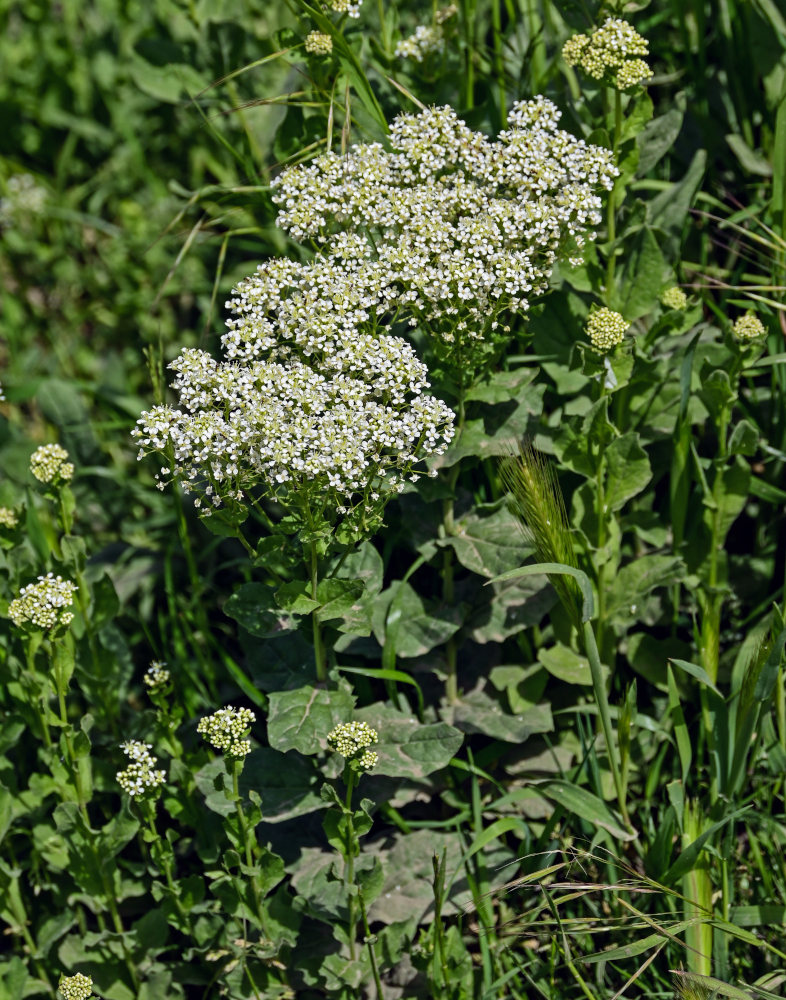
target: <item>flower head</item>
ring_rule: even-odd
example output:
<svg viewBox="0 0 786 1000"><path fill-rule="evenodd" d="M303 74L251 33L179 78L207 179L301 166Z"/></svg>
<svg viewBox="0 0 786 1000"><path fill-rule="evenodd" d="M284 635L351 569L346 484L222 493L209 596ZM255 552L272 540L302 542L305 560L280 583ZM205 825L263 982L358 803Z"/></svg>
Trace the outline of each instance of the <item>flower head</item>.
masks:
<svg viewBox="0 0 786 1000"><path fill-rule="evenodd" d="M250 732L250 728L256 717L253 711L246 708L236 709L230 706L200 720L196 729L214 747L222 751L228 756L240 758L246 756L251 750L250 742L246 738Z"/></svg>
<svg viewBox="0 0 786 1000"><path fill-rule="evenodd" d="M70 481L74 472L74 465L67 461L69 456L67 451L57 444L51 444L39 447L32 454L30 460L30 470L34 477L42 483L51 484L64 483Z"/></svg>
<svg viewBox="0 0 786 1000"><path fill-rule="evenodd" d="M626 322L622 315L605 307L603 307L589 314L586 323L585 330L593 346L600 351L607 352L611 350L623 341L625 332L629 329L630 324Z"/></svg>
<svg viewBox="0 0 786 1000"><path fill-rule="evenodd" d="M631 24L619 18L607 18L604 24L589 34L573 36L565 42L562 52L563 58L568 65L579 65L589 77L599 80L603 79L620 90L625 90L637 85L652 75L649 65L640 57L649 55L648 41L637 33Z"/></svg>
<svg viewBox="0 0 786 1000"><path fill-rule="evenodd" d="M661 294L660 299L661 303L667 308L681 311L686 309L688 300L684 291L676 285L667 289Z"/></svg>
<svg viewBox="0 0 786 1000"><path fill-rule="evenodd" d="M69 977L62 976L58 984L58 988L64 1000L88 1000L92 995L93 982L91 977L78 973Z"/></svg>
<svg viewBox="0 0 786 1000"><path fill-rule="evenodd" d="M332 36L328 34L319 32L315 30L310 32L306 37L304 45L306 52L317 55L329 55L333 50L333 43Z"/></svg>
<svg viewBox="0 0 786 1000"><path fill-rule="evenodd" d="M143 681L146 686L151 692L158 691L168 683L170 679L170 672L166 667L166 663L159 661L152 661L148 669L143 677Z"/></svg>
<svg viewBox="0 0 786 1000"><path fill-rule="evenodd" d="M347 759L350 767L357 771L367 771L372 769L378 761L378 754L366 748L378 742L378 733L365 722L341 723L327 735L327 742L331 748Z"/></svg>
<svg viewBox="0 0 786 1000"><path fill-rule="evenodd" d="M165 771L156 769L157 758L150 753L151 745L135 740L123 741L120 747L131 761L127 769L116 774L116 779L124 791L133 798L151 798L158 794L157 790L165 783L166 777Z"/></svg>
<svg viewBox="0 0 786 1000"><path fill-rule="evenodd" d="M69 626L74 616L70 609L73 603L73 595L78 589L76 584L59 576L54 576L51 572L44 576L39 576L37 582L26 585L9 605L8 614L18 628L27 625L47 631L51 631Z"/></svg>
<svg viewBox="0 0 786 1000"><path fill-rule="evenodd" d="M0 507L0 526L9 529L15 528L18 524L18 517L12 509L5 507Z"/></svg>
<svg viewBox="0 0 786 1000"><path fill-rule="evenodd" d="M17 225L28 220L32 217L42 215L47 197L47 192L45 188L37 184L34 177L29 174L17 174L10 177L6 184L6 196L0 199L0 225Z"/></svg>
<svg viewBox="0 0 786 1000"><path fill-rule="evenodd" d="M328 0L329 6L334 12L345 14L352 18L358 18L360 9L362 5L363 0L334 0Z"/></svg>
<svg viewBox="0 0 786 1000"><path fill-rule="evenodd" d="M444 37L440 24L432 25L419 25L413 35L397 43L394 54L398 58L409 58L419 63L423 62L426 57L432 54L440 54L444 49Z"/></svg>
<svg viewBox="0 0 786 1000"><path fill-rule="evenodd" d="M766 335L766 329L762 322L750 309L747 313L737 319L733 326L733 332L740 340L752 340Z"/></svg>

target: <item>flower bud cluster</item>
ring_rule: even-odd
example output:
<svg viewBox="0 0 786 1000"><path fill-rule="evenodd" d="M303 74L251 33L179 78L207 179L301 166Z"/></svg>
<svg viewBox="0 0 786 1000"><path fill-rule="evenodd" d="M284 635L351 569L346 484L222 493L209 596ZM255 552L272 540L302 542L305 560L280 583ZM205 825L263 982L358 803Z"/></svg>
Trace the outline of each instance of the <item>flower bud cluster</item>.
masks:
<svg viewBox="0 0 786 1000"><path fill-rule="evenodd" d="M747 313L737 319L733 326L733 331L736 337L742 340L752 340L766 335L766 329L762 322L752 311L748 311Z"/></svg>
<svg viewBox="0 0 786 1000"><path fill-rule="evenodd" d="M280 209L277 222L296 239L316 239L330 254L341 236L341 259L368 259L373 266L378 294L413 325L422 325L445 344L462 344L489 336L499 327L499 314L528 309L531 299L546 290L553 266L560 255L573 256L601 221L600 189L610 190L618 173L609 150L592 146L557 128L560 113L550 101L540 97L514 104L509 117L510 127L493 141L469 128L450 107L433 107L416 114L399 115L390 126L390 151L377 142L355 146L344 155L328 151L308 164L287 169L274 181L273 198Z"/></svg>
<svg viewBox="0 0 786 1000"><path fill-rule="evenodd" d="M5 507L0 507L0 526L10 529L15 528L18 524L18 517L12 509Z"/></svg>
<svg viewBox="0 0 786 1000"><path fill-rule="evenodd" d="M332 53L333 49L333 41L331 35L314 30L307 35L304 43L305 51L311 54L320 55L328 55Z"/></svg>
<svg viewBox="0 0 786 1000"><path fill-rule="evenodd" d="M93 983L92 978L79 973L69 977L62 976L58 984L58 988L64 1000L88 1000L92 995Z"/></svg>
<svg viewBox="0 0 786 1000"><path fill-rule="evenodd" d="M29 174L18 174L10 177L6 184L6 196L0 199L0 225L6 225L17 224L28 219L32 216L40 215L43 211L47 197L47 190L36 183L34 177Z"/></svg>
<svg viewBox="0 0 786 1000"><path fill-rule="evenodd" d="M670 309L682 311L686 309L688 302L686 294L679 286L673 286L662 293L660 297L661 304Z"/></svg>
<svg viewBox="0 0 786 1000"><path fill-rule="evenodd" d="M440 54L444 49L444 36L441 27L436 25L419 25L411 36L398 42L395 48L394 54L398 58L409 58L416 62L421 63L431 54Z"/></svg>
<svg viewBox="0 0 786 1000"><path fill-rule="evenodd" d="M124 791L133 798L146 798L154 797L157 793L157 789L164 785L166 778L165 770L156 770L157 758L150 753L152 745L134 740L130 740L120 744L122 751L132 760L127 769L116 774L116 779Z"/></svg>
<svg viewBox="0 0 786 1000"><path fill-rule="evenodd" d="M166 663L159 661L152 661L148 669L143 677L143 681L146 686L151 692L159 690L169 683L170 679L170 672L166 667Z"/></svg>
<svg viewBox="0 0 786 1000"><path fill-rule="evenodd" d="M366 748L378 742L378 733L365 722L352 722L340 724L328 734L327 741L330 747L345 758L353 769L359 771L367 771L372 769L378 761L378 754Z"/></svg>
<svg viewBox="0 0 786 1000"><path fill-rule="evenodd" d="M214 747L229 756L238 758L246 756L251 750L250 742L246 738L250 732L250 728L256 717L253 711L245 708L238 709L228 706L211 715L200 720L196 729Z"/></svg>
<svg viewBox="0 0 786 1000"><path fill-rule="evenodd" d="M78 589L76 584L59 576L54 576L51 572L44 576L39 576L37 582L29 584L22 588L17 598L11 601L8 610L8 614L18 628L26 624L47 631L68 627L73 619L71 608L73 604L73 595Z"/></svg>
<svg viewBox="0 0 786 1000"><path fill-rule="evenodd" d="M68 461L69 456L67 451L57 444L49 444L37 448L32 454L30 460L30 470L33 476L42 483L49 484L64 483L70 481L74 473L74 465Z"/></svg>
<svg viewBox="0 0 786 1000"><path fill-rule="evenodd" d="M360 9L364 0L355 0L355 3L350 0L328 0L329 7L332 11L343 14L347 14L351 18L359 18Z"/></svg>
<svg viewBox="0 0 786 1000"><path fill-rule="evenodd" d="M626 322L622 315L605 307L603 307L589 314L586 323L585 330L593 346L600 351L609 352L623 341L625 332L629 329L630 324Z"/></svg>
<svg viewBox="0 0 786 1000"><path fill-rule="evenodd" d="M625 90L637 85L650 77L652 73L648 65L641 57L649 54L648 41L638 34L629 22L618 18L607 18L604 24L591 33L573 36L564 43L562 57L568 65L579 65L589 77L599 80L604 79L620 90Z"/></svg>

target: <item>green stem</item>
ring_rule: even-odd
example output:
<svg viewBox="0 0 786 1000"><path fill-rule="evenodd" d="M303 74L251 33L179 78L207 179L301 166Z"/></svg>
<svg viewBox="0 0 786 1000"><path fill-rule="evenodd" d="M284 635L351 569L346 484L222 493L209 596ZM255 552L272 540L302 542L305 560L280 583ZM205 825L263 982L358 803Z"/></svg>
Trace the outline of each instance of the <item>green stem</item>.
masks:
<svg viewBox="0 0 786 1000"><path fill-rule="evenodd" d="M44 745L50 750L52 746L52 741L46 717L46 711L48 696L48 685L40 695L43 707L39 703L38 695L32 699L32 707L39 721ZM36 675L35 664L35 655L39 643L29 639L25 644L26 661L29 678L32 684Z"/></svg>
<svg viewBox="0 0 786 1000"><path fill-rule="evenodd" d="M314 652L317 681L323 684L327 682L327 666L321 624L317 616L317 609L311 613L312 621ZM316 541L312 540L310 544L311 560L311 592L312 600L317 601L318 583L318 558Z"/></svg>
<svg viewBox="0 0 786 1000"><path fill-rule="evenodd" d="M631 828L622 781L621 771L612 726L609 706L596 639L590 622L584 622L583 629L585 649L589 662L594 692L598 707L609 760L621 815L626 825Z"/></svg>
<svg viewBox="0 0 786 1000"><path fill-rule="evenodd" d="M71 729L68 719L66 700L67 681L63 672L62 655L68 655L62 646L57 646L54 652L53 659L54 675L59 707L59 714L65 740L68 760L76 792L78 807L84 818L86 825L90 825L78 761L75 754Z"/></svg>
<svg viewBox="0 0 786 1000"><path fill-rule="evenodd" d="M492 0L491 8L493 39L493 61L499 94L500 129L504 131L507 121L506 109L507 103L502 42L501 13L502 0Z"/></svg>
<svg viewBox="0 0 786 1000"><path fill-rule="evenodd" d="M242 769L242 760L233 756L231 760L231 767L233 795L247 866L252 869L254 865L254 853L248 826L239 791L239 776ZM257 880L255 876L251 876L251 885L255 908L260 927L266 938L270 937L267 927Z"/></svg>
<svg viewBox="0 0 786 1000"><path fill-rule="evenodd" d="M167 885L170 891L177 913L184 927L187 919L180 900L174 881L169 855L162 846L158 852ZM154 842L163 840L158 833L155 822L154 806L150 802L146 802L144 811L148 827L154 839Z"/></svg>
<svg viewBox="0 0 786 1000"><path fill-rule="evenodd" d="M355 909L355 896L352 890L354 883L354 859L356 844L352 808L352 796L357 777L354 770L347 766L345 773L347 788L345 804L346 804L347 831L344 876L344 886L348 893L348 906L349 910L348 935L350 950L350 957L354 961L356 957L356 942L357 920Z"/></svg>
<svg viewBox="0 0 786 1000"><path fill-rule="evenodd" d="M390 41L388 33L384 4L384 0L378 0L378 14L380 23L381 45L385 56L390 56Z"/></svg>
<svg viewBox="0 0 786 1000"><path fill-rule="evenodd" d="M383 992L374 947L374 943L375 939L370 930L365 903L362 891L359 886L358 891L358 899L362 924L369 953L369 957L376 990L377 1000L383 1000Z"/></svg>
<svg viewBox="0 0 786 1000"><path fill-rule="evenodd" d="M720 536L721 530L720 516L723 497L723 471L726 459L727 443L728 411L724 408L720 416L719 425L719 442L712 493L714 506L711 521L711 539L710 560L707 589L703 602L701 638L702 646L702 665L713 682L717 680L719 660L720 622L723 596L717 592L719 569L719 553L722 540Z"/></svg>
<svg viewBox="0 0 786 1000"><path fill-rule="evenodd" d="M611 307L614 298L616 251L613 245L616 239L617 186L616 183L609 195L607 207L607 237L609 248L606 270L605 297L607 306ZM614 121L612 146L614 158L616 163L622 128L622 102L621 93L614 89Z"/></svg>
<svg viewBox="0 0 786 1000"><path fill-rule="evenodd" d="M445 693L448 704L456 704L458 700L457 665L458 644L455 636L451 636L446 643L446 672ZM451 468L447 478L447 484L451 495L443 501L443 518L442 531L444 537L449 538L455 533L454 508L454 495L461 467L457 462ZM442 598L446 607L452 607L455 598L454 585L454 551L451 545L443 548L442 589ZM456 441L460 438L465 421L464 390L461 386L459 393Z"/></svg>

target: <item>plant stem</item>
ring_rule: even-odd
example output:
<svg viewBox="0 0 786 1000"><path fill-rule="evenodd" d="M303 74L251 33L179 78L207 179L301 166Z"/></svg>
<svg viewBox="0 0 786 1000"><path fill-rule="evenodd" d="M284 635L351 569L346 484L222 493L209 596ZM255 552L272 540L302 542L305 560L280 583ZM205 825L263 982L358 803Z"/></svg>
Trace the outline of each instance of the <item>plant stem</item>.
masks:
<svg viewBox="0 0 786 1000"><path fill-rule="evenodd" d="M446 672L445 693L448 704L454 704L458 702L457 661L458 644L455 636L451 636L446 643ZM449 538L455 533L454 510L455 499L454 495L460 471L460 465L457 461L451 468L447 478L447 484L451 495L443 501L443 519L442 530L445 538ZM451 545L443 548L442 596L445 607L452 607L454 602L454 551ZM464 390L461 386L459 396L456 441L460 438L465 421Z"/></svg>
<svg viewBox="0 0 786 1000"><path fill-rule="evenodd" d="M380 23L381 45L385 56L389 56L390 52L390 41L387 28L387 23L385 13L384 0L378 0L378 14Z"/></svg>
<svg viewBox="0 0 786 1000"><path fill-rule="evenodd" d="M162 847L158 853L165 877L166 882L172 896L177 913L185 927L186 915L181 903L175 886L169 856ZM154 843L162 840L156 828L154 806L149 800L145 805L145 818L149 829L154 839Z"/></svg>
<svg viewBox="0 0 786 1000"><path fill-rule="evenodd" d="M355 911L355 896L352 891L354 884L354 859L356 844L352 808L352 796L357 777L355 771L347 765L345 772L345 778L347 786L346 798L345 802L347 826L344 878L344 885L348 893L348 906L349 910L348 935L351 959L354 961L356 957L356 931L357 919Z"/></svg>
<svg viewBox="0 0 786 1000"><path fill-rule="evenodd" d="M246 863L249 868L254 868L254 853L248 826L239 791L239 778L242 767L242 759L231 757L231 766L233 797L244 849ZM257 879L252 875L250 879L255 908L261 931L267 939L270 935L267 930Z"/></svg>
<svg viewBox="0 0 786 1000"><path fill-rule="evenodd" d="M317 608L312 613L312 622L315 664L318 683L327 683L327 667L321 625L317 616ZM317 601L318 583L318 558L316 541L312 540L310 544L311 560L311 595L313 600Z"/></svg>
<svg viewBox="0 0 786 1000"><path fill-rule="evenodd" d="M613 245L616 238L617 185L615 185L609 195L607 207L607 239L609 246L609 251L606 270L605 297L607 306L611 307L614 299L615 270L616 252ZM613 154L616 162L622 127L622 102L621 93L614 89L614 120L612 146Z"/></svg>
<svg viewBox="0 0 786 1000"><path fill-rule="evenodd" d="M590 622L584 622L583 629L585 649L589 662L595 696L597 702L609 760L621 815L626 825L632 829L627 809L622 781L621 771L613 732L608 701L596 639Z"/></svg>
<svg viewBox="0 0 786 1000"><path fill-rule="evenodd" d="M383 992L374 949L374 938L371 933L368 921L365 903L362 891L359 886L358 891L358 897L361 919L368 949L370 962L376 990L377 1000L383 1000Z"/></svg>

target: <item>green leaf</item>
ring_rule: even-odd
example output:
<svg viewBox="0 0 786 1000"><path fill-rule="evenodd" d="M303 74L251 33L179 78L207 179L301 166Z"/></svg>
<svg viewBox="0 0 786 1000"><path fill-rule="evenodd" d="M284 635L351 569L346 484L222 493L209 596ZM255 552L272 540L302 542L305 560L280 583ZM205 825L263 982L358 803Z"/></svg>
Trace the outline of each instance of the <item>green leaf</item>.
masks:
<svg viewBox="0 0 786 1000"><path fill-rule="evenodd" d="M669 885L685 874L693 869L700 854L708 840L719 830L748 811L750 807L746 807L727 814L724 818L710 825L689 845L681 853L660 880L665 885Z"/></svg>
<svg viewBox="0 0 786 1000"><path fill-rule="evenodd" d="M509 371L499 371L487 372L481 381L477 382L466 392L465 397L466 401L477 401L492 404L505 403L524 395L524 390L535 381L538 373L536 369L522 367Z"/></svg>
<svg viewBox="0 0 786 1000"><path fill-rule="evenodd" d="M730 455L738 454L748 456L754 455L757 449L759 441L759 434L756 428L747 420L743 418L736 424L730 438L728 451Z"/></svg>
<svg viewBox="0 0 786 1000"><path fill-rule="evenodd" d="M697 679L703 684L711 689L718 697L722 698L721 693L712 681L704 669L700 666L691 662L675 658L669 658L669 662L678 667L685 672Z"/></svg>
<svg viewBox="0 0 786 1000"><path fill-rule="evenodd" d="M281 586L275 591L274 598L278 607L291 614L304 615L309 614L320 605L320 601L311 597L311 585L309 581L289 581Z"/></svg>
<svg viewBox="0 0 786 1000"><path fill-rule="evenodd" d="M579 654L561 643L556 643L555 645L541 648L538 652L538 660L551 675L566 683L587 686L592 685L592 679L589 663L586 657Z"/></svg>
<svg viewBox="0 0 786 1000"><path fill-rule="evenodd" d="M568 575L574 577L579 584L582 594L582 621L590 621L594 615L594 601L591 583L587 575L582 571L573 567L558 563L537 563L504 573L489 582L493 583L528 576L545 575Z"/></svg>
<svg viewBox="0 0 786 1000"><path fill-rule="evenodd" d="M349 721L354 707L354 696L346 690L329 691L306 686L291 691L275 692L270 695L268 721L268 737L271 747L282 752L294 749L304 754L314 754L327 747L326 737L338 723Z"/></svg>
<svg viewBox="0 0 786 1000"><path fill-rule="evenodd" d="M648 456L641 446L638 436L635 432L630 432L615 439L604 451L607 468L607 482L605 496L606 506L612 511L619 511L629 499L643 491L653 477Z"/></svg>
<svg viewBox="0 0 786 1000"><path fill-rule="evenodd" d="M497 700L479 689L461 697L457 704L453 706L450 718L453 724L465 733L480 733L489 737L513 743L522 744L533 734L553 731L554 727L550 706L546 704L533 705L514 715L505 712Z"/></svg>
<svg viewBox="0 0 786 1000"><path fill-rule="evenodd" d="M241 793L246 797L251 790L258 792L261 799L265 823L278 823L324 808L318 792L320 774L311 761L293 752L283 753L268 747L254 749L246 758L239 783Z"/></svg>
<svg viewBox="0 0 786 1000"><path fill-rule="evenodd" d="M659 194L648 203L647 210L649 224L654 228L662 230L666 237L662 246L669 260L674 260L678 258L683 229L695 196L699 188L705 171L707 154L705 150L698 150L695 155L684 177Z"/></svg>
<svg viewBox="0 0 786 1000"><path fill-rule="evenodd" d="M627 621L635 617L639 605L648 594L657 588L667 587L681 580L685 573L685 565L679 557L656 554L650 554L635 559L618 570L608 595L607 614L616 616L620 621Z"/></svg>
<svg viewBox="0 0 786 1000"><path fill-rule="evenodd" d="M320 607L316 614L319 621L327 621L342 618L354 611L359 610L358 603L363 597L365 589L363 580L335 579L324 579L318 584L317 591Z"/></svg>
<svg viewBox="0 0 786 1000"><path fill-rule="evenodd" d="M635 839L637 835L625 829L621 819L599 798L584 788L563 780L555 779L540 783L536 786L545 795L564 808L596 826L605 830L620 841L629 841Z"/></svg>
<svg viewBox="0 0 786 1000"><path fill-rule="evenodd" d="M373 746L379 758L372 774L403 778L421 778L446 766L457 752L464 738L459 730L443 722L423 725L412 716L384 703L376 703L354 712L353 718L366 722L379 733L379 742Z"/></svg>
<svg viewBox="0 0 786 1000"><path fill-rule="evenodd" d="M506 506L495 505L491 511L482 508L471 511L455 520L454 533L438 542L442 546L452 546L458 560L466 569L491 579L521 563L532 554L532 546L525 541L519 521Z"/></svg>
<svg viewBox="0 0 786 1000"><path fill-rule="evenodd" d="M423 655L444 642L458 630L461 623L455 620L453 609L447 612L440 610L438 614L430 614L422 599L408 583L396 581L375 600L372 618L372 628L381 647L390 642L395 649L396 655L405 658Z"/></svg>
<svg viewBox="0 0 786 1000"><path fill-rule="evenodd" d="M286 634L297 627L297 620L289 613L283 612L276 604L273 588L257 583L249 583L241 586L229 597L223 607L224 613L235 620L252 634L264 638L275 638Z"/></svg>
<svg viewBox="0 0 786 1000"><path fill-rule="evenodd" d="M644 177L672 147L681 129L684 116L683 111L673 107L663 115L648 122L636 139L639 150L639 160L637 172L638 177Z"/></svg>
<svg viewBox="0 0 786 1000"><path fill-rule="evenodd" d="M649 314L658 303L660 294L673 271L672 267L666 259L661 249L661 241L650 226L644 226L626 246L624 258L625 264L620 279L620 290L615 295L614 305L629 322Z"/></svg>
<svg viewBox="0 0 786 1000"><path fill-rule="evenodd" d="M539 624L558 599L552 586L543 576L536 574L528 579L504 581L500 583L492 581L491 593L484 589L479 596L489 595L489 599L476 604L466 622L466 628L473 641L483 644L490 642L500 643L528 627Z"/></svg>

